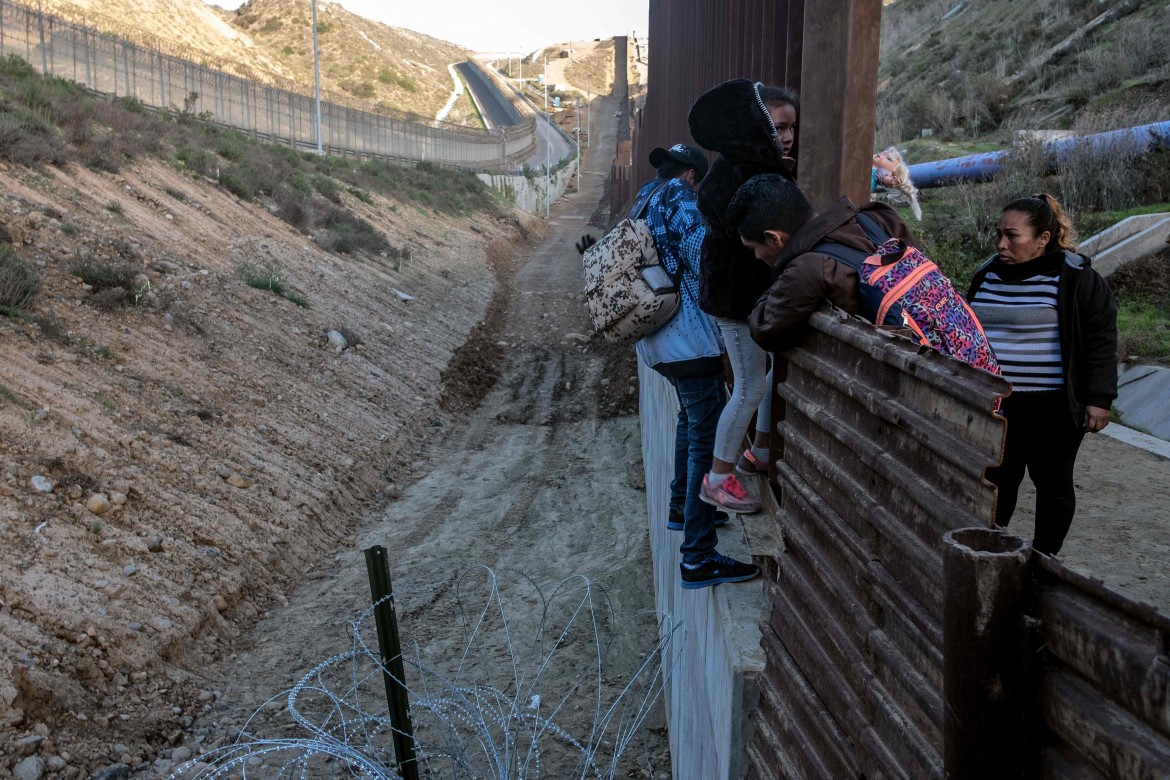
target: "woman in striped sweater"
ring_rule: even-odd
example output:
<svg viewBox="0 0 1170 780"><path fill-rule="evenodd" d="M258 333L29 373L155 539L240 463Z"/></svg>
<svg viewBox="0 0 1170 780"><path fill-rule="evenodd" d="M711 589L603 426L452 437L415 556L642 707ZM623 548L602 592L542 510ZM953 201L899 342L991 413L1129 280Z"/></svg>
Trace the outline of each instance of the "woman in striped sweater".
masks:
<svg viewBox="0 0 1170 780"><path fill-rule="evenodd" d="M1005 378L1012 382L1013 391L1001 408L1008 424L1003 463L986 471L987 479L997 486L996 524L1008 526L1026 468L1036 488L1034 549L1050 554L1059 553L1075 512L1073 468L1084 433L1101 431L1109 422L1111 401L1117 396L1117 307L1106 281L1090 267L1090 259L1075 252L1075 232L1057 199L1043 193L1012 201L1004 209L997 227L996 254L976 272L967 296L997 356Z"/></svg>

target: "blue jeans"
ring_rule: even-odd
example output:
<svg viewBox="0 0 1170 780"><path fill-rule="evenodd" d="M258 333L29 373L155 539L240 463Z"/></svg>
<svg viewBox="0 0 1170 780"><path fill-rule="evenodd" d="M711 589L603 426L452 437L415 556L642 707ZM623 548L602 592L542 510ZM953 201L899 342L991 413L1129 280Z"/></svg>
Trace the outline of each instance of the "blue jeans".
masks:
<svg viewBox="0 0 1170 780"><path fill-rule="evenodd" d="M676 392L680 409L676 426L674 478L671 483L670 509L682 510L684 521L683 541L680 551L684 563L698 563L715 550L717 538L714 522L715 507L704 502L699 498L702 481L711 464L718 422L726 400L724 380L721 374L676 379L667 377Z"/></svg>

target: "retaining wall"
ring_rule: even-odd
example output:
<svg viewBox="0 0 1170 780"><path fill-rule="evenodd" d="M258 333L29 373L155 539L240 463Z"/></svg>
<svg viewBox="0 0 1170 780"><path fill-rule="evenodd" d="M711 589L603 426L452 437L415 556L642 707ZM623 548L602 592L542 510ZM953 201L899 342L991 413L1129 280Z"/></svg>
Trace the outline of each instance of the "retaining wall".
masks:
<svg viewBox="0 0 1170 780"><path fill-rule="evenodd" d="M548 187L548 178L542 173L537 173L531 179L521 174L511 173L504 174L478 173L478 178L518 208L536 214L544 214ZM574 159L563 169L552 174L551 202L555 202L564 195L577 172L577 164Z"/></svg>
<svg viewBox="0 0 1170 780"><path fill-rule="evenodd" d="M764 668L759 625L766 608L763 580L689 591L680 589L678 549L683 533L666 529L670 482L673 475L674 430L678 407L674 391L661 376L639 363L641 426L651 544L657 609L670 613L676 621L686 623L685 644L677 666L673 670L665 691L674 780L714 780L743 777L746 767L746 741L752 733L749 717L759 700L758 679ZM743 559L750 554L742 525L736 519L719 530L719 551Z"/></svg>

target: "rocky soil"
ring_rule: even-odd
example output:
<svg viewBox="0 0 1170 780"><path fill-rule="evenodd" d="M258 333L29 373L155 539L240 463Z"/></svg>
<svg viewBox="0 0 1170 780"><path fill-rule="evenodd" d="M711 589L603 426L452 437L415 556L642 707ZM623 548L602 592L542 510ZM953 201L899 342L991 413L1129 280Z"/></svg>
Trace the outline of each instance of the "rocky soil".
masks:
<svg viewBox="0 0 1170 780"><path fill-rule="evenodd" d="M400 495L402 475L441 420L442 373L487 310L497 285L486 259L510 254L523 242L520 218L442 217L383 199L347 204L410 251L408 259L343 257L326 253L275 217L215 187L196 183L162 164L144 163L117 177L78 169L0 169L0 235L45 274L45 292L26 320L0 319L0 543L6 551L0 562L0 774L11 769L19 778L80 777L117 763L141 767L183 746L194 717L214 704L215 694L193 681L193 673L230 658L235 641L351 539L361 517ZM132 265L137 306L102 300L70 272L78 260ZM242 266L275 274L288 298L243 284Z"/></svg>

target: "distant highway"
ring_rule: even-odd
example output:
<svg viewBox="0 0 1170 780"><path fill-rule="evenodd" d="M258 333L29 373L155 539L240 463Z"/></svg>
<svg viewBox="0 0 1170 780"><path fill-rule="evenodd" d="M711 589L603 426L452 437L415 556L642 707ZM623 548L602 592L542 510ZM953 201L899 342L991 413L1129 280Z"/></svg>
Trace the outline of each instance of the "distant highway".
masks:
<svg viewBox="0 0 1170 780"><path fill-rule="evenodd" d="M509 97L501 93L494 82L476 67L466 61L456 65L478 105L490 132L500 127L520 124L522 119ZM575 153L575 145L551 125L538 110L536 128L536 148L526 162L531 166L538 169L548 160L552 165Z"/></svg>
<svg viewBox="0 0 1170 780"><path fill-rule="evenodd" d="M459 70L478 105L489 130L501 127L521 124L522 119L511 103L479 69L467 62L463 62L454 66Z"/></svg>

